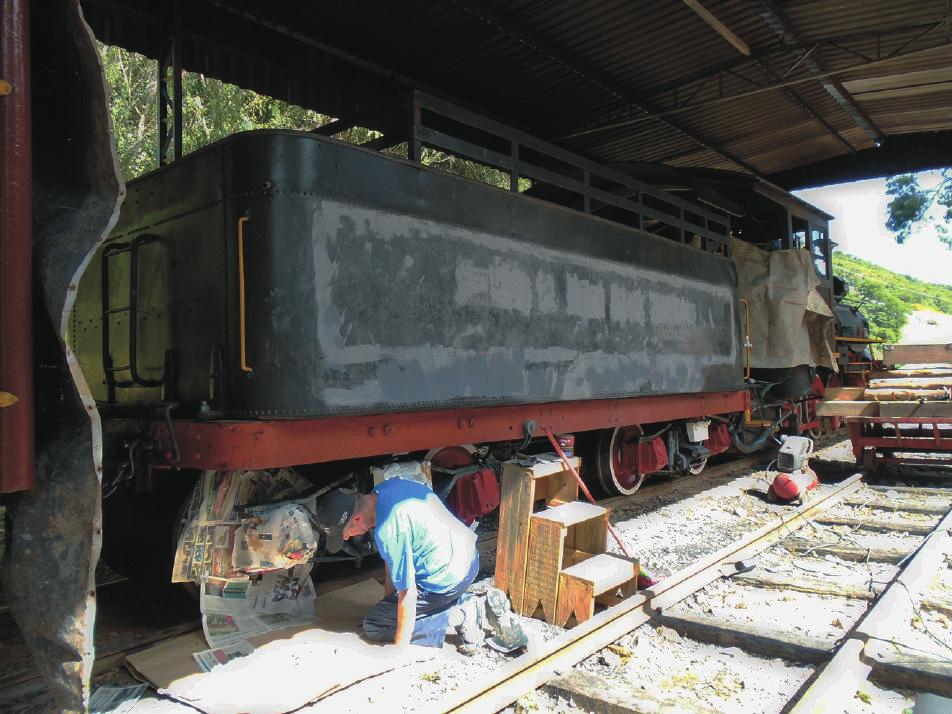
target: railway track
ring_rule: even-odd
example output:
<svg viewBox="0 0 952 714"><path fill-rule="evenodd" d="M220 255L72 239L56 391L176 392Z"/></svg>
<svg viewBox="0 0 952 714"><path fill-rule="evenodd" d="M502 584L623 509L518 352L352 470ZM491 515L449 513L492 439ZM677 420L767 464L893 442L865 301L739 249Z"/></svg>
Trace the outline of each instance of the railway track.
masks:
<svg viewBox="0 0 952 714"><path fill-rule="evenodd" d="M490 677L479 677L480 684L467 684L420 707L427 711L495 711L507 707L541 686L539 698L569 697L582 708L601 680L611 681L621 671L590 665L607 646L658 629L692 641L707 641L793 662L806 662L817 668L834 657L836 647L761 627L714 622L678 608L678 603L713 587L757 588L777 593L798 592L848 598L869 607L874 604L881 588L839 587L806 574L795 580L760 569L738 575L733 564L766 552L800 553L815 549L802 558L849 557L851 544L827 542L841 537L812 542L807 535L865 531L864 525L883 526L882 517L863 525L862 516L872 503L880 514L890 515L893 529L915 519L920 541L936 538L922 533L923 523L944 516L952 499L952 491L929 490L939 496L923 500L920 490L876 491L852 477L828 490L820 498L665 578L654 588L546 641L543 647L494 669ZM162 628L144 628L96 634L101 654L95 670L96 683L122 680L121 667L126 656L153 643L198 628L194 612L185 608L177 621L166 622ZM648 507L659 500L679 501L763 464L763 459L747 458L709 468L701 476L670 480L647 486L631 496L602 500L616 511ZM42 697L45 688L34 672L20 671L0 678L0 709L24 711L23 702ZM321 583L325 592L377 574L376 569L365 569L356 574ZM860 569L882 557L887 548L869 548L853 562ZM495 532L486 532L480 537L479 549L488 554L495 549ZM114 589L118 601L129 584L117 583L100 591L105 600ZM886 665L877 667L875 675L881 678ZM919 606L941 608L942 601ZM652 698L642 691L642 706ZM890 554L896 560L909 550ZM624 654L627 645L612 645ZM603 705L591 699L592 710ZM781 542L794 550L775 546ZM847 515L833 511L846 508Z"/></svg>
<svg viewBox="0 0 952 714"><path fill-rule="evenodd" d="M864 486L858 474L799 509L663 580L652 588L546 643L543 652L517 659L499 671L493 681L484 680L459 689L437 704L434 710L460 712L498 711L518 701L523 709L535 707L544 712L557 698L570 699L575 706L588 711L654 711L667 706L686 711L851 711L854 703L857 711L903 711L912 701L895 690L952 697L952 633L947 622L952 610L952 576L945 560L952 547L952 490L923 489L877 490ZM737 676L720 677L690 671L699 658L734 657L738 649L742 658L771 658L763 670L768 680L779 662L798 673L772 701L737 696L746 685ZM836 545L850 533L880 533L903 521L872 516L879 510L905 518L917 514L914 540L895 563L892 551L867 546L863 558ZM744 573L756 556L773 565L811 561L826 564L826 555L864 584L850 587L806 574L779 576L758 567ZM640 632L662 641L671 670L665 674L645 668L636 645ZM813 600L812 622L785 622L778 614L791 598L797 592L803 601ZM756 608L775 614L753 625L734 615ZM866 511L866 516L848 519L831 514L837 510ZM832 620L840 631L835 638L817 636L816 631L826 632ZM542 686L542 698L526 706L526 694ZM729 607L712 614L709 605L714 600L733 604ZM675 666L679 660L687 666L680 673ZM871 563L881 566L871 575ZM806 529L810 537L798 537Z"/></svg>

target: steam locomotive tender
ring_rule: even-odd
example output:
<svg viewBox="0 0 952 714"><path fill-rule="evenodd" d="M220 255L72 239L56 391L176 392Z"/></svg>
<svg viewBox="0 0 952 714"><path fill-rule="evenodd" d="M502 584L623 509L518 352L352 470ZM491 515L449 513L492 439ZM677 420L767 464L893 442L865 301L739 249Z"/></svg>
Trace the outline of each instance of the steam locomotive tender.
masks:
<svg viewBox="0 0 952 714"><path fill-rule="evenodd" d="M750 413L744 324L735 266L729 255L729 212L686 201L605 167L614 188L582 187L586 211L444 174L422 165L302 132L261 131L236 134L131 183L118 224L82 278L69 337L104 416L106 519L112 502L117 540L126 526L156 515L157 494L180 494L166 499L169 513L196 471L296 467L320 484L354 473L359 486L368 465L405 457L429 458L464 520L478 517L499 503L492 465L549 434L574 432L589 477L610 493L633 493L650 472L695 472L734 441L749 445L773 415ZM796 419L776 426L800 430L806 422ZM775 212L783 204L759 195ZM792 400L807 398L810 382Z"/></svg>

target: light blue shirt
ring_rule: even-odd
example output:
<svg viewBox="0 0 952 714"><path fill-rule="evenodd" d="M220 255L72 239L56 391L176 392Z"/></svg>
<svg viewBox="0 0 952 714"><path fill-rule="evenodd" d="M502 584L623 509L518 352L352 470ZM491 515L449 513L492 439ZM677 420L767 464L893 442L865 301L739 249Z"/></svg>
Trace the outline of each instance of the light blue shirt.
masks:
<svg viewBox="0 0 952 714"><path fill-rule="evenodd" d="M373 491L377 495L375 539L378 550L388 566L393 584L397 591L404 591L414 584L421 590L433 593L443 593L458 585L468 573L476 554L475 544L476 536L449 511L430 488L420 483L398 478L392 478L378 485Z"/></svg>

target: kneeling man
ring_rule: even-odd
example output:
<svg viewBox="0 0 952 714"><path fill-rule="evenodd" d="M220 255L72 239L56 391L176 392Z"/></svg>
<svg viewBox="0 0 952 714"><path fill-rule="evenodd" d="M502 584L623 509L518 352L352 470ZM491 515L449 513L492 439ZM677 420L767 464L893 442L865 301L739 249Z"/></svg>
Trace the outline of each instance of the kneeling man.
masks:
<svg viewBox="0 0 952 714"><path fill-rule="evenodd" d="M386 596L370 610L362 622L367 638L401 645L409 643L423 646L442 647L447 626L454 626L465 644L478 644L483 638L481 614L474 600L460 608L461 598L477 575L479 566L475 534L453 516L430 488L418 482L392 477L381 483L369 494L357 494L341 489L330 492L319 502L317 517L328 533L327 549L332 552L341 548L342 541L365 533L373 527L376 546L386 565Z"/></svg>

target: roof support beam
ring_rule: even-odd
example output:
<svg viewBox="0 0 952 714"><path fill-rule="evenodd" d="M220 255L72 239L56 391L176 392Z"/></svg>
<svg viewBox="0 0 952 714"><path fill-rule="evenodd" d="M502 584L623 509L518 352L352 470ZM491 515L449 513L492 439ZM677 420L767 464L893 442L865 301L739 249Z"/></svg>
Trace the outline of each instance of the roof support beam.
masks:
<svg viewBox="0 0 952 714"><path fill-rule="evenodd" d="M812 187L823 184L841 183L952 166L952 132L946 132L905 134L888 137L879 148L864 149L853 155L843 155L774 174L770 177L772 181L789 190Z"/></svg>
<svg viewBox="0 0 952 714"><path fill-rule="evenodd" d="M686 6L694 12L706 23L743 55L747 56L751 56L751 51L748 45L739 37L725 24L709 11L697 0L683 0Z"/></svg>
<svg viewBox="0 0 952 714"><path fill-rule="evenodd" d="M750 47L696 0L682 0L685 4L743 55L749 57L751 53ZM799 95L793 89L785 89L784 94L796 104L800 109L821 126L832 136L845 146L849 152L854 153L855 149L832 125L817 112ZM756 63L766 74L771 81L780 82L783 78L767 63L757 58ZM789 69L788 73L808 58L811 52L807 52Z"/></svg>
<svg viewBox="0 0 952 714"><path fill-rule="evenodd" d="M671 106L655 104L661 116L668 116L695 110L699 108L716 106L738 100L832 77L858 69L875 67L892 62L899 58L907 58L927 54L947 48L952 44L943 40L937 44L919 49L896 50L887 55L874 58L867 58L833 70L787 79L792 72L793 67L785 71L780 81L763 83L751 89L724 94L705 92L693 92L692 96L697 95L694 100L675 104ZM634 116L626 107L613 113L605 120L597 123L577 125L574 129L564 132L557 137L562 140L632 125L644 120L644 116ZM652 93L652 97L656 98L681 88L682 95L685 88L696 84L716 86L720 75L724 73L734 74L739 63L732 63L682 81L680 85L673 85ZM793 51L804 52L800 46L780 49L777 60ZM808 47L819 45L836 46L833 40L822 40ZM795 64L802 64L805 59L801 56L795 60ZM878 33L868 38L879 39ZM753 57L762 55L756 50ZM745 77L745 81L757 84Z"/></svg>
<svg viewBox="0 0 952 714"><path fill-rule="evenodd" d="M494 26L517 41L525 44L555 62L562 65L623 102L630 108L655 118L711 151L727 159L738 166L760 178L765 178L758 169L741 158L716 145L709 140L675 120L664 116L655 108L610 77L578 58L573 56L564 49L555 45L541 35L522 25L510 17L503 16L484 0L450 0L455 4L486 23Z"/></svg>
<svg viewBox="0 0 952 714"><path fill-rule="evenodd" d="M826 131L838 141L851 153L855 153L856 148L841 135L836 129L793 89L788 87L783 90L784 94L796 104L800 107L802 111L823 127ZM758 66L760 66L771 80L776 83L781 83L783 79L770 65L762 61L758 61ZM797 61L800 62L805 61L808 57L808 55Z"/></svg>
<svg viewBox="0 0 952 714"><path fill-rule="evenodd" d="M881 142L884 136L881 130L857 103L839 81L832 77L819 78L820 83L843 110L877 143ZM771 0L754 0L754 6L765 21L784 42L800 44L802 42L795 30L778 6ZM826 70L821 60L814 55L806 58L803 64L813 75L823 74Z"/></svg>

